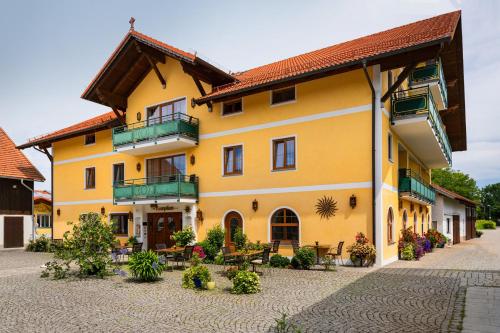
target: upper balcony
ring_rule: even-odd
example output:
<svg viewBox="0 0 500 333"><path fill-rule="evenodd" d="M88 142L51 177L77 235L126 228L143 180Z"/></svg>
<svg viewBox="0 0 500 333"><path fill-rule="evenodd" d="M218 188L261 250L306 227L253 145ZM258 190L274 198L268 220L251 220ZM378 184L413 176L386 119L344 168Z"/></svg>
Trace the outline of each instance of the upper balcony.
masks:
<svg viewBox="0 0 500 333"><path fill-rule="evenodd" d="M116 183L113 187L113 203L119 205L142 204L173 203L195 203L198 199L198 177L191 175L187 175L172 175L125 180L123 183Z"/></svg>
<svg viewBox="0 0 500 333"><path fill-rule="evenodd" d="M391 105L392 105L391 120L394 130L399 136L420 159L428 168L441 168L451 166L452 160L452 151L446 131L445 127L438 112L431 92L429 86L424 87L395 92L392 96Z"/></svg>
<svg viewBox="0 0 500 333"><path fill-rule="evenodd" d="M433 96L436 106L439 111L447 109L448 105L448 100L446 83L442 67L441 60L433 61L422 66L416 67L409 76L409 86L412 88L416 88L428 86Z"/></svg>
<svg viewBox="0 0 500 333"><path fill-rule="evenodd" d="M112 138L114 151L135 155L141 155L165 151L169 151L196 146L198 143L199 123L198 119L183 113L174 113L162 117L150 118L148 120L122 126L113 128Z"/></svg>
<svg viewBox="0 0 500 333"><path fill-rule="evenodd" d="M434 203L436 195L434 189L420 177L414 173L411 169L399 169L399 193L400 197L415 202L426 205Z"/></svg>

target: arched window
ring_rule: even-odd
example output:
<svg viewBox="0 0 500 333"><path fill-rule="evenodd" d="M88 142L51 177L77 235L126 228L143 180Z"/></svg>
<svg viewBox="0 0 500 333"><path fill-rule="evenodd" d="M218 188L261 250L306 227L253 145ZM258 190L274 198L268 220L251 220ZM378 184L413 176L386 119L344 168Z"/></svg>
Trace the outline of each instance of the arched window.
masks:
<svg viewBox="0 0 500 333"><path fill-rule="evenodd" d="M403 220L402 218L403 225L403 229L406 230L407 228L407 224L408 218L406 210L403 213Z"/></svg>
<svg viewBox="0 0 500 333"><path fill-rule="evenodd" d="M299 220L296 214L292 210L285 208L281 208L274 212L271 218L271 241L278 240L285 242L289 242L293 240L299 240Z"/></svg>
<svg viewBox="0 0 500 333"><path fill-rule="evenodd" d="M418 229L417 228L417 223L418 223L417 219L417 215L415 212L413 218L413 223L414 233L417 233Z"/></svg>
<svg viewBox="0 0 500 333"><path fill-rule="evenodd" d="M393 235L394 225L393 226L394 221L393 212L391 206L388 211L387 218L387 240L388 244L392 244L394 241Z"/></svg>
<svg viewBox="0 0 500 333"><path fill-rule="evenodd" d="M424 214L422 214L421 217L421 235L424 235L424 221L425 217L424 219Z"/></svg>

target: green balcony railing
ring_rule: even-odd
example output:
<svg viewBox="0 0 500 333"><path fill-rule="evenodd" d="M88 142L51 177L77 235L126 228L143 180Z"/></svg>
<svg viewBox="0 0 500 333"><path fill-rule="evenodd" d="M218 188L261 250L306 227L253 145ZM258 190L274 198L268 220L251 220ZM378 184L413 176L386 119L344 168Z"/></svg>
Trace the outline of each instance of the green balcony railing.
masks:
<svg viewBox="0 0 500 333"><path fill-rule="evenodd" d="M199 125L199 121L196 117L189 116L183 113L175 113L166 116L154 118L149 118L148 120L126 125L113 128L112 138L114 150L122 146L150 141L156 141L159 139L171 136L180 136L192 139L198 142Z"/></svg>
<svg viewBox="0 0 500 333"><path fill-rule="evenodd" d="M434 82L438 82L444 103L445 106L447 106L448 95L447 94L447 88L444 74L441 61L439 60L421 67L418 67L413 70L409 77L410 86L424 84Z"/></svg>
<svg viewBox="0 0 500 333"><path fill-rule="evenodd" d="M428 183L422 180L420 176L416 175L411 169L399 169L399 193L402 194L402 193L407 194L420 200L428 203L433 205L436 196L435 191Z"/></svg>
<svg viewBox="0 0 500 333"><path fill-rule="evenodd" d="M163 199L176 199L180 200L185 198L198 199L198 178L194 175L167 175L169 176L152 177L126 180L120 183L113 184L113 194L114 202L127 201L156 200Z"/></svg>
<svg viewBox="0 0 500 333"><path fill-rule="evenodd" d="M392 96L392 114L391 112L392 122L402 119L407 119L416 116L427 115L427 118L430 122L439 143L449 165L452 165L452 152L450 143L444 125L435 105L433 98L428 86L416 88L395 92Z"/></svg>

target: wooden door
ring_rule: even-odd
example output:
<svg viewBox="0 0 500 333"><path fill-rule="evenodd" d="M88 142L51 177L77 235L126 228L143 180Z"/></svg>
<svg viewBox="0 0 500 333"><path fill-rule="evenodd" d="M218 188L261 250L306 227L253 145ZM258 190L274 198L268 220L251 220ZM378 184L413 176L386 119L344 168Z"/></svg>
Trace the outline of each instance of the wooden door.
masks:
<svg viewBox="0 0 500 333"><path fill-rule="evenodd" d="M460 243L460 216L458 215L453 215L453 244L457 244Z"/></svg>
<svg viewBox="0 0 500 333"><path fill-rule="evenodd" d="M148 249L154 249L157 247L154 245L163 243L167 245L167 247L173 246L176 243L170 239L173 233L182 229L182 213L178 212L173 212L171 213L154 213L148 214Z"/></svg>
<svg viewBox="0 0 500 333"><path fill-rule="evenodd" d="M24 238L23 217L12 217L4 216L4 248L23 247L24 245Z"/></svg>
<svg viewBox="0 0 500 333"><path fill-rule="evenodd" d="M231 212L226 215L224 223L225 233L225 245L228 246L234 246L234 236L236 232L237 228L242 228L243 226L243 222L242 218L240 214L236 212Z"/></svg>

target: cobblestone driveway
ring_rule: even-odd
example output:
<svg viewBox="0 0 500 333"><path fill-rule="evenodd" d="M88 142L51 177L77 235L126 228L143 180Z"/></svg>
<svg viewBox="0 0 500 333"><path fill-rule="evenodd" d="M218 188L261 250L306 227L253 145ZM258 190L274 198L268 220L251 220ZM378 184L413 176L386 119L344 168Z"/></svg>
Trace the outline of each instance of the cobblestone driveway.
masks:
<svg viewBox="0 0 500 333"><path fill-rule="evenodd" d="M229 293L230 282L217 273L221 267L210 267L218 287L214 292L198 292L181 289L181 272L166 272L162 281L152 284L131 283L119 277L102 280L90 279L85 280L55 281L39 278L39 265L48 259L47 255L29 254L19 251L0 251L0 332L36 331L67 332L81 331L112 332L164 331L173 332L270 332L281 312L286 313L306 332L419 332L460 331L467 286L500 286L500 270L476 270L487 266L487 262L500 261L500 252L491 251L474 258L474 263L463 261L459 250L451 248L426 256L419 262L399 262L380 270L366 269L339 268L337 272L324 272L281 270L266 270L262 278L263 292L255 295L238 296ZM500 245L500 231L486 233L481 240L475 240L462 247L481 248L485 244ZM461 261L463 268L448 269L450 265L458 266Z"/></svg>

